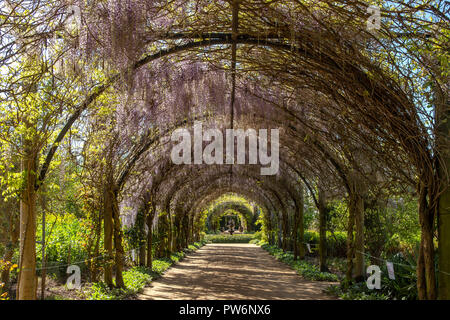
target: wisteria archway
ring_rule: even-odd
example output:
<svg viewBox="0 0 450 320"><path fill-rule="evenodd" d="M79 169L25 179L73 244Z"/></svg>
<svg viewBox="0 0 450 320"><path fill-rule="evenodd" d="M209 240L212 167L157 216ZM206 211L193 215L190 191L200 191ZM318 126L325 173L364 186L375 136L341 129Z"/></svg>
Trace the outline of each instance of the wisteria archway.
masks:
<svg viewBox="0 0 450 320"><path fill-rule="evenodd" d="M16 191L20 200L20 266L18 299L31 299L36 297L36 196L64 157L73 157L83 168L83 181L90 186L92 203L102 224L104 249L111 263L104 265L104 280L108 286L123 287L124 254L122 220L125 207L131 207L130 224L134 224L140 215L146 225L147 264L152 265L152 231L166 235L157 249L163 254L182 247L199 238L205 223L205 211L223 195L232 193L253 202L260 208L267 227L269 241L295 253L295 257L304 258L304 194L306 190L312 195L319 212L323 211L324 194L348 199L347 252L347 281L361 281L364 277L364 203L381 189L396 193L412 189L417 193L421 231L420 252L417 261L417 286L420 299L450 298L450 226L448 203L449 138L448 133L448 16L441 1L406 4L396 1L386 4L361 1L213 1L110 1L43 2L37 5L24 1L6 10L17 12L32 8L40 18L36 22L12 15L1 23L2 30L15 44L6 44L7 52L2 58L3 67L15 70L17 61L10 57L23 55L29 62L25 73L12 73L1 89L8 101L54 97L54 105L20 118L19 123L8 135L23 139L20 144L21 170L25 183ZM175 143L171 137L176 130L184 128L193 136L196 123L201 123L204 129L215 129L225 137L227 129L279 129L279 166L276 175L261 175L261 165L241 164L175 164L170 155ZM380 25L370 29L368 7L375 4L382 7ZM439 291L436 284L434 232L438 223ZM77 26L67 29L71 11ZM59 147L66 141L71 145L70 153ZM19 23L28 23L30 31L22 31ZM426 23L431 16L435 21L430 29ZM247 149L245 159L251 158ZM233 203L235 209L243 204Z"/></svg>

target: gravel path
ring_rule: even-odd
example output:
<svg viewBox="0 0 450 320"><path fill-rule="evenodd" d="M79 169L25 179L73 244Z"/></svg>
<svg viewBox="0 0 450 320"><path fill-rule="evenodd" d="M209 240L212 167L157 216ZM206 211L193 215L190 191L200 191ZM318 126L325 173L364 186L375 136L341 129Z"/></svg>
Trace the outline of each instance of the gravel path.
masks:
<svg viewBox="0 0 450 320"><path fill-rule="evenodd" d="M337 299L325 294L321 291L333 283L306 280L299 276L295 271L285 264L278 261L258 246L251 244L208 244L198 250L170 268L161 278L151 283L136 299L145 300L154 299L158 300L163 299L220 300L243 299L257 300L264 299Z"/></svg>

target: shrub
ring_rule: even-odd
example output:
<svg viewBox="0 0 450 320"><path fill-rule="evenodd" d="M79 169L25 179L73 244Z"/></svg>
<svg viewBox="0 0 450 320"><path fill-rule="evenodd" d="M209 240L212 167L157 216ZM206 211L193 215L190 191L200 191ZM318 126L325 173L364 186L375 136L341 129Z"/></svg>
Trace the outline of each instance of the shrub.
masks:
<svg viewBox="0 0 450 320"><path fill-rule="evenodd" d="M236 234L232 235L206 235L204 240L210 243L249 243L251 239L252 241L253 235L254 234Z"/></svg>
<svg viewBox="0 0 450 320"><path fill-rule="evenodd" d="M262 232L263 231L258 231L254 233L253 234L253 239L256 240L262 240L263 235Z"/></svg>
<svg viewBox="0 0 450 320"><path fill-rule="evenodd" d="M327 240L327 253L329 256L342 257L346 257L346 243L347 239L346 232L327 232L326 236ZM312 254L313 255L317 254L319 241L320 237L319 232L311 230L307 230L309 231L305 231L304 238L306 243L312 244L314 246L311 246Z"/></svg>
<svg viewBox="0 0 450 320"><path fill-rule="evenodd" d="M154 260L152 263L152 271L160 275L170 267L171 263L171 262L165 259L157 259L159 260Z"/></svg>
<svg viewBox="0 0 450 320"><path fill-rule="evenodd" d="M307 279L311 280L324 281L338 281L337 275L331 273L325 272L320 272L319 268L315 265L309 263L303 260L294 260L294 255L290 252L285 252L281 249L275 246L272 246L264 243L261 247L267 251L277 259L289 265L295 270L302 276Z"/></svg>
<svg viewBox="0 0 450 320"><path fill-rule="evenodd" d="M116 288L112 289L108 288L104 282L93 283L88 294L88 300L111 300L122 299L128 296L135 294L139 292L150 282L152 278L149 273L148 269L143 267L133 267L128 270L123 272L123 276L125 287L125 289L118 289Z"/></svg>
<svg viewBox="0 0 450 320"><path fill-rule="evenodd" d="M417 279L415 267L415 260L412 255L397 254L387 259L394 263L395 275L395 280L389 279L386 264L380 265L381 272L381 288L372 290L367 288L366 282L355 283L348 286L341 285L339 286L331 286L327 291L338 296L343 299L352 300L416 300L418 296L416 287ZM379 265L379 261L374 263Z"/></svg>
<svg viewBox="0 0 450 320"><path fill-rule="evenodd" d="M86 274L86 264L84 263L89 257L87 250L87 236L91 231L91 226L88 220L78 218L74 215L70 214L66 214L58 217L51 215L48 216L46 225L47 235L46 251L47 259L47 272L55 274L61 277L66 277L66 273L67 265L77 262L81 270L81 274ZM41 256L37 255L37 268L41 268ZM39 236L41 233L41 225L39 222L37 233ZM38 244L36 250L38 253L41 249L41 244Z"/></svg>
<svg viewBox="0 0 450 320"><path fill-rule="evenodd" d="M151 281L151 277L149 273L147 268L141 267L133 267L123 273L124 282L126 287L128 291L128 293L137 293L147 284Z"/></svg>
<svg viewBox="0 0 450 320"><path fill-rule="evenodd" d="M395 275L395 280L389 279L386 264L381 265L382 276L381 281L381 292L391 298L389 299L415 300L418 298L417 285L417 276L414 256L410 254L398 253L386 260L388 260L394 263Z"/></svg>
<svg viewBox="0 0 450 320"><path fill-rule="evenodd" d="M341 285L332 285L326 289L327 293L337 296L342 299L347 300L388 300L389 297L379 292L373 290L369 290L365 283L358 283L346 288Z"/></svg>

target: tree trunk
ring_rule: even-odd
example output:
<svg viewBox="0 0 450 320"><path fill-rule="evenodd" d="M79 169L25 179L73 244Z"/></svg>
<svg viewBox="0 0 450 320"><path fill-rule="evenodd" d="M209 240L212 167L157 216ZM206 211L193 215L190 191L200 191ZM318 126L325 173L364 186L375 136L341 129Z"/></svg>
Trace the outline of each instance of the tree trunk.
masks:
<svg viewBox="0 0 450 320"><path fill-rule="evenodd" d="M347 261L346 282L351 283L353 276L353 269L354 243L353 238L354 234L355 216L355 211L354 207L355 205L352 193L349 197L349 213L347 229Z"/></svg>
<svg viewBox="0 0 450 320"><path fill-rule="evenodd" d="M329 271L327 265L326 261L327 257L327 249L326 232L327 226L326 224L328 212L328 208L327 208L325 195L323 190L319 186L318 197L319 209L318 207L319 215L319 267L321 272L325 272Z"/></svg>
<svg viewBox="0 0 450 320"><path fill-rule="evenodd" d="M113 255L113 202L111 192L105 188L104 197L104 208L103 212L104 226L104 248L106 252L106 262L104 266L104 280L109 288L114 288L113 281L112 267Z"/></svg>
<svg viewBox="0 0 450 320"><path fill-rule="evenodd" d="M10 273L10 268L4 268L4 270L2 270L0 283L1 282L4 283L4 287L2 288L2 292L6 292L9 285ZM6 262L12 260L14 252L14 246L12 246L7 248L5 253L2 259Z"/></svg>
<svg viewBox="0 0 450 320"><path fill-rule="evenodd" d="M144 243L142 243L139 248L139 265L141 266L145 266L146 264L146 244Z"/></svg>
<svg viewBox="0 0 450 320"><path fill-rule="evenodd" d="M294 220L293 237L294 241L293 245L294 249L294 260L297 260L298 258L299 251L298 241L298 227L299 217L298 219L299 213L299 209L295 207Z"/></svg>
<svg viewBox="0 0 450 320"><path fill-rule="evenodd" d="M173 221L172 216L170 213L170 209L169 209L166 217L168 234L167 245L165 251L165 256L168 258L170 258L170 253L174 251L174 247L173 240L174 239L173 232Z"/></svg>
<svg viewBox="0 0 450 320"><path fill-rule="evenodd" d="M99 256L100 248L101 229L102 219L102 215L99 213L97 217L97 222L95 228L96 228L95 237L95 244L93 257L92 255L91 258ZM91 281L93 282L97 282L98 280L98 269L99 271L98 264L98 259L94 259L92 260L91 269Z"/></svg>
<svg viewBox="0 0 450 320"><path fill-rule="evenodd" d="M349 218L347 234L347 261L348 265L346 277L347 281L353 279L357 282L364 281L365 276L364 251L364 200L362 195L364 188L361 178L357 173L352 173L351 184L351 188L349 196ZM355 235L352 234L355 229Z"/></svg>
<svg viewBox="0 0 450 320"><path fill-rule="evenodd" d="M361 195L357 194L356 199L355 206L356 204L355 211L355 264L354 277L356 282L360 282L364 281L365 276L364 247L364 201Z"/></svg>
<svg viewBox="0 0 450 320"><path fill-rule="evenodd" d="M448 85L443 84L443 92L435 90L437 133L438 167L438 176L440 183L440 194L438 202L438 238L439 268L438 281L439 285L438 292L438 298L441 300L450 300L450 190L449 186L450 174L450 106L448 102Z"/></svg>
<svg viewBox="0 0 450 320"><path fill-rule="evenodd" d="M419 219L421 226L421 239L419 255L417 265L417 273L418 283L417 283L419 299L424 300L424 299L433 300L437 298L436 287L436 281L434 265L434 253L433 232L434 210L430 209L427 201L428 189L424 184L423 180L419 180Z"/></svg>
<svg viewBox="0 0 450 320"><path fill-rule="evenodd" d="M298 213L298 219L299 239L299 258L300 260L304 260L306 255L304 241L304 193L303 186L304 185L300 184L300 192Z"/></svg>
<svg viewBox="0 0 450 320"><path fill-rule="evenodd" d="M36 300L37 280L35 271L36 267L36 193L35 189L36 179L36 168L37 170L36 156L29 152L25 152L29 156L22 161L22 170L25 174L25 186L21 196L20 209L20 249L19 274L17 295L17 299L22 300ZM27 151L28 145L25 150Z"/></svg>
<svg viewBox="0 0 450 320"><path fill-rule="evenodd" d="M14 253L16 246L17 248L19 237L20 221L18 217L15 212L10 212L10 224L9 237L10 243L6 246L4 255L2 259L6 262L12 260ZM0 282L5 284L4 291L9 287L10 273L10 268L5 268L1 274L1 278Z"/></svg>
<svg viewBox="0 0 450 320"><path fill-rule="evenodd" d="M118 191L114 190L112 195L113 205L113 211L114 233L115 259L115 272L116 288L124 288L125 286L123 278L124 260L124 250L122 242L123 236L121 226L120 214L117 197L117 192Z"/></svg>
<svg viewBox="0 0 450 320"><path fill-rule="evenodd" d="M427 298L427 290L426 285L424 261L423 248L423 239L421 239L419 250L419 255L417 261L416 271L417 275L417 281L418 299L421 300L426 300Z"/></svg>
<svg viewBox="0 0 450 320"><path fill-rule="evenodd" d="M282 245L283 251L286 251L287 249L287 239L288 241L287 233L288 235L287 230L288 230L287 223L288 217L286 212L284 212L284 214L282 216L282 232L283 236L282 241Z"/></svg>
<svg viewBox="0 0 450 320"><path fill-rule="evenodd" d="M146 260L146 246L145 227L148 211L145 205L138 211L135 223L135 225L138 229L138 263L141 267L146 265L145 258Z"/></svg>
<svg viewBox="0 0 450 320"><path fill-rule="evenodd" d="M153 228L153 220L155 212L154 207L151 206L150 210L147 215L147 225L148 229L147 238L147 266L151 271L152 269L152 248Z"/></svg>
<svg viewBox="0 0 450 320"><path fill-rule="evenodd" d="M46 199L44 195L42 195L42 260L41 281L41 300L44 300L45 298L46 275Z"/></svg>

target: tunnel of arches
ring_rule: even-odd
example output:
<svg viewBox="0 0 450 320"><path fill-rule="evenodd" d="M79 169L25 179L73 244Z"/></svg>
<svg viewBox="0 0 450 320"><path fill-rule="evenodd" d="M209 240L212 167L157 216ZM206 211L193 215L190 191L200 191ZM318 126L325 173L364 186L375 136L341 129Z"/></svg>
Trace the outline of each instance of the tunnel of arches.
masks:
<svg viewBox="0 0 450 320"><path fill-rule="evenodd" d="M38 214L37 196L57 184L57 177L70 164L78 167L72 173L79 176L84 208L92 219L94 244L90 256L99 255L101 242L106 259L88 265L92 277L99 280L101 267L103 281L110 287L124 287L123 272L126 267L128 249L139 249L139 263L151 268L153 259L168 256L202 239L205 231L218 232L232 219L247 232L261 231L265 242L293 252L295 259L305 259L305 195L312 202L318 214L317 228L320 235L320 268L326 268L327 215L331 201L343 198L346 204L346 280L350 283L365 279L365 209L370 205L382 211L391 196L416 194L421 239L417 262L417 288L421 299L435 299L439 292L440 298L450 298L450 217L448 209L448 132L447 119L448 85L440 71L439 49L417 53L434 62L424 63L409 52L413 46L386 22L379 33L367 32L365 7L357 5L348 9L326 6L311 10L295 1L243 1L204 3L200 1L179 1L183 12L175 16L170 8L156 2L150 9L137 0L132 13L136 19L116 19L110 29L110 16L124 17L131 14L117 3L104 12L88 5L84 8L90 33L80 33L71 38L55 38L54 51L66 48L65 66L41 79L34 94L48 94L46 87L51 82L51 90L64 88L76 103L64 103L60 112L49 113L54 132L24 138L21 165L24 182L19 191L20 215L20 269L18 295L20 299L36 298L36 228L34 223ZM219 159L211 164L195 163L196 147L203 151L213 139L191 140L199 123L204 131L214 132L216 141L226 137L227 129L251 130L260 135L264 130L279 129L279 142L269 139L266 148L279 147L276 174L260 174L267 164L251 164L251 138L245 138L244 163L227 164ZM189 137L189 163L174 164L172 152L178 141L172 137L180 130ZM443 35L422 37L416 39L423 47L442 42ZM399 60L421 69L421 75L404 76L407 68ZM432 81L431 89L417 93L416 84ZM146 25L141 12L150 12L155 20ZM413 34L415 23L413 19L403 26ZM439 221L438 244L435 248L435 221ZM237 159L238 139L231 141ZM435 267L435 252L439 254L439 273ZM205 9L192 14L192 5ZM427 96L432 96L432 104L427 104ZM132 31L133 37L123 37Z"/></svg>

